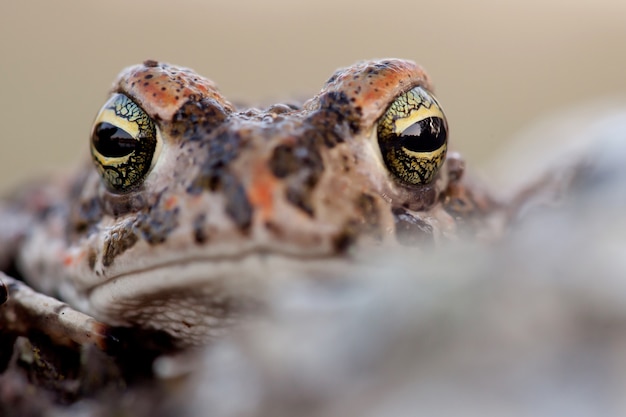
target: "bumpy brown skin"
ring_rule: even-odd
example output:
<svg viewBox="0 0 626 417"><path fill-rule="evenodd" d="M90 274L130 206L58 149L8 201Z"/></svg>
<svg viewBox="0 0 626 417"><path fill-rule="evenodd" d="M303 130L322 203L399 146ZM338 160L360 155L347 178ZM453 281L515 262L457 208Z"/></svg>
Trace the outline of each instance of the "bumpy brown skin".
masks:
<svg viewBox="0 0 626 417"><path fill-rule="evenodd" d="M363 62L336 72L318 94L299 108L277 104L265 110L251 109L238 110L219 93L213 83L190 70L152 61L124 70L112 91L128 95L156 122L163 141L160 153L145 180L131 191L120 195L107 190L95 169L75 180L63 204L48 210L43 226L28 235L20 248L20 273L47 293L60 291L67 301L109 324L164 330L185 343L201 343L217 328L228 325L235 312L246 308L244 300L256 291L258 281L272 276L274 258L288 263L292 275L307 275L306 269L330 259L347 258L346 249L369 244L414 245L456 235L458 220L479 229L492 209L492 200L465 187L462 182L463 162L454 153L431 184L419 186L404 185L385 170L374 136L376 122L397 95L418 85L432 91L429 79L420 67L409 61L393 59ZM308 266L298 272L299 262Z"/></svg>

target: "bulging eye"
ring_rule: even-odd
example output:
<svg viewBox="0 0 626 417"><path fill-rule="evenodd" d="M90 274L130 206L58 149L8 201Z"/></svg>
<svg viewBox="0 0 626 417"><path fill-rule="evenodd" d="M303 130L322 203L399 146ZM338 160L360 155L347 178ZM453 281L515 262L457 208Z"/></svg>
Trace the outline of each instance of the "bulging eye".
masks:
<svg viewBox="0 0 626 417"><path fill-rule="evenodd" d="M432 181L443 163L446 155L448 130L446 118L441 107L433 96L422 87L416 87L397 97L389 107L378 123L377 132L378 141L384 162L393 175L402 181L413 185L428 184Z"/></svg>
<svg viewBox="0 0 626 417"><path fill-rule="evenodd" d="M159 145L160 137L157 127L150 117L135 103L124 94L114 94L101 109L95 120L91 138L91 152L94 163L101 176L106 187L111 191L122 193L130 191L136 188L141 184L153 165Z"/></svg>

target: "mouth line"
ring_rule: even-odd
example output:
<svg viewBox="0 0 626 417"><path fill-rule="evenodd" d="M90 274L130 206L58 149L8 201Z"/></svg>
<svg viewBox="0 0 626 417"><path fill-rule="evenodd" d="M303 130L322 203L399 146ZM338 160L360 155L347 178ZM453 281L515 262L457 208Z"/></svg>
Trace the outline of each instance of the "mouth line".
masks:
<svg viewBox="0 0 626 417"><path fill-rule="evenodd" d="M282 273L297 273L300 268L303 274L312 268L322 267L327 263L337 264L338 261L344 264L351 258L345 254L325 254L321 253L303 254L265 250L251 250L246 252L216 257L204 256L194 256L158 263L141 268L129 270L109 277L104 281L90 287L85 291L88 297L113 283L124 281L132 281L131 285L136 290L131 293L146 293L160 289L181 287L187 285L207 283L220 278L236 277L241 274L248 275L262 275L267 272Z"/></svg>

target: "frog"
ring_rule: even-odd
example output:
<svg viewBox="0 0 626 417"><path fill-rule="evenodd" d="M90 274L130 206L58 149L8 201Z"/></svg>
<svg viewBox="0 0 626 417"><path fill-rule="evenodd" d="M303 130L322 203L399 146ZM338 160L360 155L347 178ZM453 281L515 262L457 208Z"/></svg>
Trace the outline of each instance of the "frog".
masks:
<svg viewBox="0 0 626 417"><path fill-rule="evenodd" d="M324 280L330 275L340 276L366 247L420 251L463 237L499 236L508 217L505 205L465 173L465 159L448 148L449 124L426 71L413 61L398 59L365 60L336 71L313 97L301 103L276 104L265 107L237 107L223 96L214 82L187 68L152 60L124 69L115 81L107 100L95 118L88 143L91 157L70 174L28 186L0 201L0 267L7 300L0 309L2 328L23 333L37 325L60 342L106 346L110 328L148 329L167 334L179 346L199 346L219 336L248 315L262 309L258 296L268 283L279 286L296 279Z"/></svg>

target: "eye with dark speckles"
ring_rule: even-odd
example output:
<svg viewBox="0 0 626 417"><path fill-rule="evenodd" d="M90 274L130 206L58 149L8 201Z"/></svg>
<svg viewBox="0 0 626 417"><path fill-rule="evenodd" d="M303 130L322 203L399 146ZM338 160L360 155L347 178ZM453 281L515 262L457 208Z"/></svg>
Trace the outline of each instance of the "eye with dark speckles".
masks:
<svg viewBox="0 0 626 417"><path fill-rule="evenodd" d="M91 152L94 163L102 178L104 185L111 191L121 193L128 192L139 187L150 170L158 153L161 139L158 129L154 122L138 105L125 95L121 94L114 94L101 109L95 120L91 138Z"/></svg>
<svg viewBox="0 0 626 417"><path fill-rule="evenodd" d="M377 137L384 162L393 175L405 183L416 185L431 183L444 161L447 149L448 128L446 118L440 105L430 93L421 87L416 87L397 97L391 104L385 113L379 120L377 128Z"/></svg>

